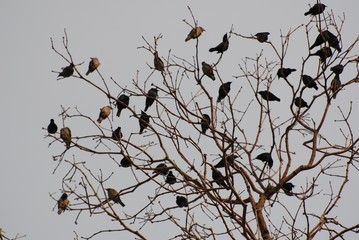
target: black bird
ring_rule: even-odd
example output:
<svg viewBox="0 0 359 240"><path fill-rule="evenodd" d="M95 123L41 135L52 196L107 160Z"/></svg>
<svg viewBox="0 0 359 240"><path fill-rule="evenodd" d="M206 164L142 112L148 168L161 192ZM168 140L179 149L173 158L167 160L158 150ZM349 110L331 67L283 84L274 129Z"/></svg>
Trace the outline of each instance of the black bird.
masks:
<svg viewBox="0 0 359 240"><path fill-rule="evenodd" d="M329 40L330 36L331 33L327 30L320 32L312 46L309 48L310 50L314 48L315 47L319 46Z"/></svg>
<svg viewBox="0 0 359 240"><path fill-rule="evenodd" d="M332 56L332 51L330 47L324 47L320 49L314 53L308 55L311 56L319 56L321 61L321 62L325 62L326 59Z"/></svg>
<svg viewBox="0 0 359 240"><path fill-rule="evenodd" d="M335 49L339 52L341 52L341 49L338 38L333 34L331 32L327 31L328 36L328 40L327 40L330 47L331 47Z"/></svg>
<svg viewBox="0 0 359 240"><path fill-rule="evenodd" d="M233 166L235 160L238 156L233 154L232 155L226 156L226 160L228 164L228 165ZM225 159L223 156L222 159L213 167L218 168L220 168L225 167Z"/></svg>
<svg viewBox="0 0 359 240"><path fill-rule="evenodd" d="M225 178L220 171L213 167L212 168L212 177L213 181L217 183L218 185L222 186L228 190L230 189L226 183L225 180Z"/></svg>
<svg viewBox="0 0 359 240"><path fill-rule="evenodd" d="M207 64L206 62L202 62L202 70L204 74L205 75L212 79L213 81L215 80L215 76L213 71L213 67L212 69L211 65Z"/></svg>
<svg viewBox="0 0 359 240"><path fill-rule="evenodd" d="M314 89L318 90L318 87L316 83L312 77L308 75L302 75L302 80L305 86L309 88L314 88Z"/></svg>
<svg viewBox="0 0 359 240"><path fill-rule="evenodd" d="M156 50L154 53L154 65L155 69L161 72L165 71L164 70L164 64L160 57L159 58L158 53Z"/></svg>
<svg viewBox="0 0 359 240"><path fill-rule="evenodd" d="M341 83L339 75L335 75L335 76L331 82L330 86L330 90L331 90L333 94L333 98L335 99L337 94L341 87Z"/></svg>
<svg viewBox="0 0 359 240"><path fill-rule="evenodd" d="M65 193L64 192L60 198L59 198L57 202L58 204L58 213L59 215L66 210L69 204L70 203L68 199L68 195Z"/></svg>
<svg viewBox="0 0 359 240"><path fill-rule="evenodd" d="M261 160L262 162L267 163L268 163L268 165L271 169L273 165L273 160L270 153L266 152L265 153L259 154L255 159Z"/></svg>
<svg viewBox="0 0 359 240"><path fill-rule="evenodd" d="M267 32L260 32L256 34L255 35L258 41L262 43L267 41L268 39L268 35L271 33Z"/></svg>
<svg viewBox="0 0 359 240"><path fill-rule="evenodd" d="M50 119L50 123L47 128L48 133L51 134L55 134L57 132L58 128L54 121L54 119Z"/></svg>
<svg viewBox="0 0 359 240"><path fill-rule="evenodd" d="M165 163L161 163L157 165L153 172L153 174L158 174L166 176L168 174L169 170L169 169Z"/></svg>
<svg viewBox="0 0 359 240"><path fill-rule="evenodd" d="M300 97L296 97L294 101L294 103L298 108L302 108L307 107L307 108L309 107L306 101L304 100Z"/></svg>
<svg viewBox="0 0 359 240"><path fill-rule="evenodd" d="M67 149L69 149L71 144L71 132L70 128L66 127L65 127L60 130L60 137L65 143Z"/></svg>
<svg viewBox="0 0 359 240"><path fill-rule="evenodd" d="M132 162L129 156L124 156L122 160L120 161L120 165L125 168L130 167L132 164Z"/></svg>
<svg viewBox="0 0 359 240"><path fill-rule="evenodd" d="M319 3L318 4L314 4L314 6L309 9L310 10L303 14L306 16L310 14L314 16L314 15L318 15L324 12L326 5Z"/></svg>
<svg viewBox="0 0 359 240"><path fill-rule="evenodd" d="M269 91L259 91L258 94L260 94L263 99L269 101L276 101L280 102L280 99L274 95L274 94Z"/></svg>
<svg viewBox="0 0 359 240"><path fill-rule="evenodd" d="M222 53L228 49L229 45L228 37L227 36L227 32L223 37L223 39L221 43L215 47L209 49L209 52L212 52L217 51L217 53Z"/></svg>
<svg viewBox="0 0 359 240"><path fill-rule="evenodd" d="M293 191L291 190L295 187L294 186L291 182L287 182L283 184L282 188L284 191L289 193Z"/></svg>
<svg viewBox="0 0 359 240"><path fill-rule="evenodd" d="M188 207L188 201L186 197L180 196L176 196L176 203L180 208L184 207Z"/></svg>
<svg viewBox="0 0 359 240"><path fill-rule="evenodd" d="M173 174L172 171L169 171L166 178L165 182L171 185L175 183L176 183L176 178Z"/></svg>
<svg viewBox="0 0 359 240"><path fill-rule="evenodd" d="M116 116L119 117L120 117L121 112L123 109L128 107L129 103L129 96L128 96L124 94L123 94L119 96L117 102L117 108L118 110Z"/></svg>
<svg viewBox="0 0 359 240"><path fill-rule="evenodd" d="M203 114L203 119L202 117L201 124L202 134L205 134L206 132L209 128L211 120L209 115L207 114Z"/></svg>
<svg viewBox="0 0 359 240"><path fill-rule="evenodd" d="M282 78L286 79L292 72L296 71L296 69L286 68L279 68L277 72L277 74L278 78Z"/></svg>
<svg viewBox="0 0 359 240"><path fill-rule="evenodd" d="M121 201L120 196L120 195L116 190L111 188L107 188L108 199L114 201L112 202L118 203L123 207L125 207L125 204Z"/></svg>
<svg viewBox="0 0 359 240"><path fill-rule="evenodd" d="M334 74L338 75L342 73L344 69L344 66L341 64L337 64L339 65L336 65L330 68L330 69Z"/></svg>
<svg viewBox="0 0 359 240"><path fill-rule="evenodd" d="M112 132L112 139L116 141L120 141L120 140L122 137L121 127L117 127L117 129Z"/></svg>
<svg viewBox="0 0 359 240"><path fill-rule="evenodd" d="M148 127L149 125L150 116L148 115L143 111L141 111L141 117L139 119L140 130L139 133L142 134L144 129Z"/></svg>
<svg viewBox="0 0 359 240"><path fill-rule="evenodd" d="M158 97L158 90L156 88L152 88L148 91L145 104L145 111L144 109L145 113L151 105L152 107L152 105L157 97Z"/></svg>
<svg viewBox="0 0 359 240"><path fill-rule="evenodd" d="M233 82L227 82L223 84L222 84L219 89L219 93L218 95L217 102L219 102L227 96L231 89L231 83Z"/></svg>
<svg viewBox="0 0 359 240"><path fill-rule="evenodd" d="M66 78L72 76L72 75L74 72L74 65L72 62L70 65L63 68L62 67L62 72L59 73L58 77L61 77Z"/></svg>

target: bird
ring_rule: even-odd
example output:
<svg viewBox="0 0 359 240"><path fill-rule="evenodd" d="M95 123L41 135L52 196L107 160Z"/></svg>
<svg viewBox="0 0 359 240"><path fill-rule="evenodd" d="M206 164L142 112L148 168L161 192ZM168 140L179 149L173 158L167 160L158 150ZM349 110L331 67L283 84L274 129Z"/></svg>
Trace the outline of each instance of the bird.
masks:
<svg viewBox="0 0 359 240"><path fill-rule="evenodd" d="M332 55L332 51L330 47L324 47L320 49L314 53L309 54L309 56L319 56L321 61L321 62L325 62L327 58L331 57Z"/></svg>
<svg viewBox="0 0 359 240"><path fill-rule="evenodd" d="M326 7L326 5L319 3L315 4L314 3L313 7L310 8L309 11L305 12L304 14L305 16L309 15L309 14L314 16L323 13Z"/></svg>
<svg viewBox="0 0 359 240"><path fill-rule="evenodd" d="M222 186L228 190L230 189L228 185L226 184L225 179L225 178L220 171L213 167L212 168L212 177L213 181L217 183L218 185Z"/></svg>
<svg viewBox="0 0 359 240"><path fill-rule="evenodd" d="M203 61L202 64L202 70L204 74L205 75L212 79L213 81L215 80L215 76L213 70L213 68L211 67L212 66Z"/></svg>
<svg viewBox="0 0 359 240"><path fill-rule="evenodd" d="M164 70L164 64L160 57L159 58L158 53L156 50L154 53L154 65L155 69L161 72L165 71Z"/></svg>
<svg viewBox="0 0 359 240"><path fill-rule="evenodd" d="M103 120L104 120L110 115L112 108L111 106L105 106L101 108L100 111L99 116L97 120L97 121L100 125Z"/></svg>
<svg viewBox="0 0 359 240"><path fill-rule="evenodd" d="M296 71L296 69L286 68L279 68L277 72L277 74L278 78L282 78L286 79L292 72Z"/></svg>
<svg viewBox="0 0 359 240"><path fill-rule="evenodd" d="M60 130L60 138L65 142L67 150L68 149L70 148L71 140L71 132L70 128L66 127L65 127Z"/></svg>
<svg viewBox="0 0 359 240"><path fill-rule="evenodd" d="M229 47L229 43L227 35L227 32L223 37L222 42L220 44L215 47L209 49L209 52L212 52L217 51L217 53L221 53L225 52L228 48Z"/></svg>
<svg viewBox="0 0 359 240"><path fill-rule="evenodd" d="M120 165L125 168L130 167L132 164L132 162L129 156L124 156L122 160L120 161Z"/></svg>
<svg viewBox="0 0 359 240"><path fill-rule="evenodd" d="M153 172L153 174L157 174L166 176L168 174L169 170L169 169L165 163L161 163L159 164L158 164L155 168Z"/></svg>
<svg viewBox="0 0 359 240"><path fill-rule="evenodd" d="M207 114L203 114L202 118L201 123L202 134L206 134L206 132L209 128L211 120L209 115Z"/></svg>
<svg viewBox="0 0 359 240"><path fill-rule="evenodd" d="M87 70L86 75L88 75L93 72L100 66L100 63L98 59L99 58L93 57L89 63L88 72Z"/></svg>
<svg viewBox="0 0 359 240"><path fill-rule="evenodd" d="M57 202L58 206L58 212L57 212L59 215L66 210L70 202L68 199L68 195L65 193L63 193L60 198L59 198Z"/></svg>
<svg viewBox="0 0 359 240"><path fill-rule="evenodd" d="M120 141L120 140L122 137L123 136L121 131L121 127L117 127L116 130L115 129L112 133L112 139L116 141Z"/></svg>
<svg viewBox="0 0 359 240"><path fill-rule="evenodd" d="M125 207L125 204L121 201L120 196L120 195L115 189L111 188L106 188L108 197L108 199L114 201L112 202L118 203L123 207Z"/></svg>
<svg viewBox="0 0 359 240"><path fill-rule="evenodd" d="M152 107L152 105L157 97L158 97L158 89L154 88L152 88L148 91L145 103L145 107L144 111L146 112L151 105Z"/></svg>
<svg viewBox="0 0 359 240"><path fill-rule="evenodd" d="M344 69L344 66L341 64L337 64L339 65L336 65L330 68L330 69L334 74L338 75L342 73Z"/></svg>
<svg viewBox="0 0 359 240"><path fill-rule="evenodd" d="M59 73L58 77L61 77L66 78L72 76L72 75L74 72L74 64L72 63L70 63L70 65L63 68L62 67L62 72Z"/></svg>
<svg viewBox="0 0 359 240"><path fill-rule="evenodd" d="M205 30L205 29L199 26L200 27L196 27L192 28L190 32L186 38L185 41L186 42L192 39L195 39L201 36L202 32L206 31Z"/></svg>
<svg viewBox="0 0 359 240"><path fill-rule="evenodd" d="M283 184L282 188L285 192L289 193L293 191L291 190L295 187L294 186L291 182L287 182Z"/></svg>
<svg viewBox="0 0 359 240"><path fill-rule="evenodd" d="M256 34L255 35L258 41L262 43L267 41L268 39L268 35L270 35L270 33L268 32L260 32Z"/></svg>
<svg viewBox="0 0 359 240"><path fill-rule="evenodd" d="M329 36L331 33L327 30L323 30L325 31L320 31L320 32L315 41L309 49L311 50L312 49L315 47L319 46L329 40L330 37Z"/></svg>
<svg viewBox="0 0 359 240"><path fill-rule="evenodd" d="M178 207L182 208L183 207L188 207L188 201L186 197L180 196L176 196L176 205L177 203Z"/></svg>
<svg viewBox="0 0 359 240"><path fill-rule="evenodd" d="M213 167L218 168L226 167L225 166L225 158L227 163L229 163L227 164L233 166L235 160L238 156L233 154L231 155L226 156L226 158L222 157L222 159Z"/></svg>
<svg viewBox="0 0 359 240"><path fill-rule="evenodd" d="M271 169L273 165L273 160L270 153L266 152L264 153L259 154L256 158L253 159L257 159L260 160L265 163L268 164L268 165Z"/></svg>
<svg viewBox="0 0 359 240"><path fill-rule="evenodd" d="M327 30L328 39L327 39L329 46L335 49L339 52L341 52L341 49L339 41L337 37L338 36L336 36L332 33L328 31Z"/></svg>
<svg viewBox="0 0 359 240"><path fill-rule="evenodd" d="M330 86L330 90L331 90L333 94L333 98L335 99L337 94L341 87L341 83L339 75L335 75L335 76L331 82Z"/></svg>
<svg viewBox="0 0 359 240"><path fill-rule="evenodd" d="M51 134L55 134L57 132L58 128L54 121L54 119L50 119L50 123L47 128L48 133Z"/></svg>
<svg viewBox="0 0 359 240"><path fill-rule="evenodd" d="M280 102L280 99L272 93L269 91L259 91L258 94L260 94L263 99L269 101L276 101Z"/></svg>
<svg viewBox="0 0 359 240"><path fill-rule="evenodd" d="M305 86L309 88L314 88L314 89L318 90L318 87L316 83L312 77L308 75L302 75L302 80Z"/></svg>
<svg viewBox="0 0 359 240"><path fill-rule="evenodd" d="M129 96L128 96L124 94L123 94L119 96L117 102L117 108L118 110L116 116L119 117L120 117L121 112L123 109L128 107L129 103Z"/></svg>
<svg viewBox="0 0 359 240"><path fill-rule="evenodd" d="M171 185L175 183L176 183L176 177L174 176L172 171L169 171L166 178L165 182Z"/></svg>
<svg viewBox="0 0 359 240"><path fill-rule="evenodd" d="M227 96L231 89L231 83L233 82L227 82L223 84L219 87L218 99L217 97L217 102L219 102Z"/></svg>
<svg viewBox="0 0 359 240"><path fill-rule="evenodd" d="M296 97L294 101L294 103L298 108L302 108L307 107L307 108L309 107L306 101L304 100L300 97Z"/></svg>
<svg viewBox="0 0 359 240"><path fill-rule="evenodd" d="M144 111L141 111L141 115L139 119L139 121L140 129L139 134L142 134L144 129L148 127L150 118L149 114L148 116Z"/></svg>

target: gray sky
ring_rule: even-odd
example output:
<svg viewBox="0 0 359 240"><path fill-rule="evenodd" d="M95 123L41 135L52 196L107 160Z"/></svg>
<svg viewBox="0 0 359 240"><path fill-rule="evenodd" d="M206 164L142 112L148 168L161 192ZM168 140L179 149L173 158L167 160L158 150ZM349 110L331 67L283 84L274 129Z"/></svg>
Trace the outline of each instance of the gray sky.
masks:
<svg viewBox="0 0 359 240"><path fill-rule="evenodd" d="M127 1L123 3L119 1L65 1L2 1L0 5L1 53L1 101L3 137L1 153L0 184L2 198L0 208L0 227L6 231L6 235L13 236L17 233L26 234L28 239L74 239L73 230L86 235L91 233L99 222L93 217L88 220L88 214L83 214L78 225L74 225L76 213L68 212L60 216L51 209L56 205L49 196L50 192L60 197L61 178L66 169L61 169L55 174L51 174L56 165L51 156L62 151L63 147L60 143L48 148L49 139L44 139L45 132L41 127L47 127L50 118L54 118L60 127L60 105L68 107L79 107L83 112L96 118L98 114L98 109L107 103L106 98L95 90L82 84L74 78L56 81L57 74L50 72L54 70L58 71L68 64L51 50L50 37L54 40L56 47L62 51L62 39L64 28L67 29L71 53L77 63L87 62L78 68L85 72L90 57L97 56L102 63L100 69L105 78L112 77L122 85L131 86L131 81L136 75L136 70L140 70L140 79L145 79L151 71L146 64L154 61L148 51L135 49L145 44L141 36L152 42L153 37L161 33L165 36L160 41L159 50L164 57L171 48L173 54L190 59L193 55L194 42L183 42L190 29L182 20L193 22L186 5L190 6L196 18L206 31L201 38L201 46L202 56L210 62L215 62L218 56L208 52L208 48L219 44L224 33L229 32L232 25L235 32L248 36L257 32L266 31L271 32L270 39L278 47L280 43L280 29L285 33L290 29L307 23L310 18L302 15L314 1L288 1L284 0L266 1L228 1L224 4L220 4L216 1ZM269 48L254 41L232 36L229 49L220 65L221 77L234 81L233 75L241 75L237 64L246 56L254 57L263 49L269 56L273 56ZM359 2L355 0L338 1L328 0L323 2L339 16L344 12L346 20L342 33L344 49L358 36L358 16ZM285 64L300 69L301 58L308 55L305 36L302 29L294 34ZM341 97L334 104L338 105L349 98L353 101L354 106L358 106L359 99L357 85L351 89L345 89ZM358 209L354 215L351 208L342 208L341 214L350 216L359 214ZM344 193L359 196L358 188L353 184L351 190ZM343 200L345 207L355 203L353 198ZM354 67L343 75L343 79L353 76ZM359 114L355 110L353 119L359 121ZM357 125L352 128L357 137L359 130ZM234 85L238 88L243 84L238 80ZM99 82L95 74L88 77ZM71 160L71 155L79 152L71 152L66 158ZM357 172L353 183L357 182L359 178ZM310 35L310 40L314 40L316 33ZM136 130L138 126L137 121L133 125ZM352 52L358 54L358 47ZM218 87L212 89L215 95ZM133 201L128 195L126 201ZM89 157L81 154L76 156Z"/></svg>

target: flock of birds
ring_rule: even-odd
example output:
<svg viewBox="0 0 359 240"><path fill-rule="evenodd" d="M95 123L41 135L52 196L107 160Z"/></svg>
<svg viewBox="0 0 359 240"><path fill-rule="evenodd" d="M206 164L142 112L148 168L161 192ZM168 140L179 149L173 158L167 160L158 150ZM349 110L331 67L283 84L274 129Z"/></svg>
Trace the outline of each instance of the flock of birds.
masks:
<svg viewBox="0 0 359 240"><path fill-rule="evenodd" d="M338 38L328 30L325 30L320 32L312 46L310 46L310 50L325 43L329 44L308 56L319 56L321 62L325 62L333 53L331 47L339 52L341 51ZM231 189L226 182L227 178L217 169L233 165L235 160L239 156L233 155L229 155L219 161L215 166L211 166L213 182L228 190ZM151 88L146 95L145 108L139 117L140 135L149 125L150 116L146 112L151 107L158 96L158 90L155 88ZM177 180L170 168L165 164L161 162L154 170L154 174L165 176L166 183L170 184L175 184ZM333 93L334 99L341 86L341 82L339 76L344 70L344 66L340 64L331 68L335 75L334 79L331 83L330 89ZM121 111L129 106L130 96L123 94L117 98L117 112L116 116L120 117ZM221 43L214 47L209 49L210 52L215 52L223 54L229 48L229 41L226 33L222 39ZM231 82L225 82L219 88L217 102L221 102L227 96L231 89ZM68 150L71 145L71 130L67 127L60 128L60 137L64 142ZM125 205L120 198L120 193L111 188L107 188L108 200L118 203L124 207ZM264 169L267 165L272 168L273 164L272 153L266 152L259 155L255 158L265 163ZM64 192L58 201L58 214L64 212L68 206L69 202L67 194ZM304 15L318 15L324 12L326 5L319 3L310 8ZM202 61L202 73L214 81L215 77L212 65ZM186 42L192 39L197 39L205 29L199 26L195 26L190 32L185 40ZM99 124L109 116L113 110L111 106L104 106L100 111L97 121ZM57 77L64 78L73 76L75 66L72 62L69 66L63 68ZM164 73L165 65L159 56L157 50L154 53L154 69ZM209 114L203 114L201 121L201 131L204 135L210 127L211 120ZM307 75L302 75L302 79L304 86L318 90L316 80ZM268 90L257 92L265 101L280 101L280 99ZM297 70L290 68L280 68L277 72L277 77L286 79L290 74ZM100 65L98 58L93 57L89 63L87 75L95 71ZM254 35L257 40L262 43L267 41L270 33L266 32L261 32ZM183 196L176 196L176 204L180 207L187 207L188 203L187 198ZM296 97L294 103L298 108L309 107L308 103L300 97ZM112 134L112 139L119 142L122 137L121 127L117 127ZM51 119L47 129L49 134L55 134L58 128L53 119ZM126 156L120 161L121 167L130 167L132 164L130 157ZM282 188L286 194L290 194L294 186L292 183L288 182L283 184Z"/></svg>

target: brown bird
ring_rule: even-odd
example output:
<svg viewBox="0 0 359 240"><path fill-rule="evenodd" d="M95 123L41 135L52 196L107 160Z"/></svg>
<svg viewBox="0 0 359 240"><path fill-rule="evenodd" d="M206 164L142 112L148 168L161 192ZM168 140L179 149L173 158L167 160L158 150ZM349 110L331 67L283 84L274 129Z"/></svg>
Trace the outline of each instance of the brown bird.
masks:
<svg viewBox="0 0 359 240"><path fill-rule="evenodd" d="M65 127L60 130L60 138L65 142L67 150L68 149L70 148L71 140L71 130L67 127Z"/></svg>
<svg viewBox="0 0 359 240"><path fill-rule="evenodd" d="M185 40L185 42L189 41L191 39L195 39L199 37L205 29L201 27L196 27L192 29L188 35Z"/></svg>
<svg viewBox="0 0 359 240"><path fill-rule="evenodd" d="M217 53L222 53L228 49L229 45L229 41L227 36L227 32L223 37L222 42L218 45L215 47L209 49L209 52L217 51Z"/></svg>
<svg viewBox="0 0 359 240"><path fill-rule="evenodd" d="M183 208L181 207L188 207L188 201L186 197L180 196L176 196L176 203L179 207Z"/></svg>
<svg viewBox="0 0 359 240"><path fill-rule="evenodd" d="M72 76L72 75L74 72L74 65L72 62L69 66L62 68L62 72L59 73L58 77L61 77L66 78Z"/></svg>
<svg viewBox="0 0 359 240"><path fill-rule="evenodd" d="M112 132L112 139L116 141L120 141L122 137L121 127L117 127L117 129Z"/></svg>
<svg viewBox="0 0 359 240"><path fill-rule="evenodd" d="M117 108L118 110L116 116L119 117L120 117L121 112L123 109L128 107L129 103L129 96L128 96L124 94L123 94L119 96L117 102Z"/></svg>
<svg viewBox="0 0 359 240"><path fill-rule="evenodd" d="M219 89L218 94L217 102L219 102L227 96L231 89L231 83L233 82L227 82L223 84L222 84Z"/></svg>
<svg viewBox="0 0 359 240"><path fill-rule="evenodd" d="M120 161L120 165L125 168L130 167L132 164L132 162L129 156L124 156L122 160Z"/></svg>
<svg viewBox="0 0 359 240"><path fill-rule="evenodd" d="M212 79L213 81L215 80L215 76L213 71L213 67L212 69L211 65L207 64L206 62L202 62L202 70L204 74L205 75Z"/></svg>
<svg viewBox="0 0 359 240"><path fill-rule="evenodd" d="M164 64L160 57L159 58L158 53L156 50L154 53L154 65L155 69L161 72L165 71L164 70Z"/></svg>
<svg viewBox="0 0 359 240"><path fill-rule="evenodd" d="M267 41L268 39L268 35L270 35L270 33L268 32L260 32L256 34L255 35L258 41L262 43Z"/></svg>
<svg viewBox="0 0 359 240"><path fill-rule="evenodd" d="M292 72L296 71L296 69L286 68L279 68L277 72L277 74L278 78L282 78L286 79Z"/></svg>
<svg viewBox="0 0 359 240"><path fill-rule="evenodd" d="M331 57L332 55L332 51L330 47L324 47L314 53L308 55L311 56L319 56L321 61L321 62L325 62L327 58Z"/></svg>
<svg viewBox="0 0 359 240"><path fill-rule="evenodd" d="M148 116L144 111L141 111L141 115L139 119L139 121L140 129L139 134L142 134L144 129L148 127L150 118L149 114Z"/></svg>
<svg viewBox="0 0 359 240"><path fill-rule="evenodd" d="M59 215L66 210L70 202L68 199L68 195L65 193L64 192L57 202L58 206L58 212L57 212Z"/></svg>
<svg viewBox="0 0 359 240"><path fill-rule="evenodd" d="M100 66L100 63L98 59L99 58L93 57L89 63L88 71L87 71L86 75L88 75L93 72Z"/></svg>
<svg viewBox="0 0 359 240"><path fill-rule="evenodd" d="M48 133L51 134L55 134L57 132L58 128L54 121L54 119L50 119L50 123L47 128Z"/></svg>
<svg viewBox="0 0 359 240"><path fill-rule="evenodd" d="M209 115L207 114L203 114L202 121L201 119L201 124L202 134L205 134L206 132L209 128L211 120Z"/></svg>
<svg viewBox="0 0 359 240"><path fill-rule="evenodd" d="M106 188L108 197L108 199L114 201L112 202L118 203L123 207L125 207L125 204L121 201L120 196L120 194L114 189L110 188Z"/></svg>
<svg viewBox="0 0 359 240"><path fill-rule="evenodd" d="M295 106L299 107L297 108L302 108L307 107L307 108L309 107L306 101L304 100L300 97L296 97L294 101Z"/></svg>
<svg viewBox="0 0 359 240"><path fill-rule="evenodd" d="M98 117L97 121L100 125L103 120L104 120L110 115L112 108L111 106L104 106L104 107L100 109L99 117Z"/></svg>
<svg viewBox="0 0 359 240"><path fill-rule="evenodd" d="M269 101L276 101L280 102L280 99L272 93L269 91L259 91L258 94L260 94L263 99Z"/></svg>
<svg viewBox="0 0 359 240"><path fill-rule="evenodd" d="M324 12L326 5L319 3L318 4L314 4L313 7L310 8L309 11L308 11L305 13L303 14L306 16L310 14L314 16L314 15L318 15Z"/></svg>
<svg viewBox="0 0 359 240"><path fill-rule="evenodd" d="M341 87L341 83L339 75L335 75L335 76L331 82L330 86L330 90L331 90L333 94L333 98L335 99L337 94Z"/></svg>
<svg viewBox="0 0 359 240"><path fill-rule="evenodd" d="M316 83L312 77L308 75L302 75L302 80L305 86L309 88L314 88L314 89L318 90L318 87Z"/></svg>

